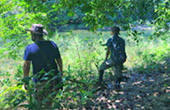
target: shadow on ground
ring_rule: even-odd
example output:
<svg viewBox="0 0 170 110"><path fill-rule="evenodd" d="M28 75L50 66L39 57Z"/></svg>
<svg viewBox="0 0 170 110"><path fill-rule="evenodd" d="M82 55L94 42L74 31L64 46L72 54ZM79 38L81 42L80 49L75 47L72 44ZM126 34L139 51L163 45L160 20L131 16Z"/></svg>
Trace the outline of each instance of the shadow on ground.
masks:
<svg viewBox="0 0 170 110"><path fill-rule="evenodd" d="M109 79L111 78L106 78L105 82L106 84L104 88L98 91L94 94L94 97L88 100L86 105L85 108L89 110L152 110L150 109L157 110L169 110L170 106L169 104L170 102L170 75L168 72L167 74L163 73L154 73L156 74L148 73L135 73L129 72L124 74L124 79L122 83L121 84L121 91L117 93L114 89L114 82Z"/></svg>

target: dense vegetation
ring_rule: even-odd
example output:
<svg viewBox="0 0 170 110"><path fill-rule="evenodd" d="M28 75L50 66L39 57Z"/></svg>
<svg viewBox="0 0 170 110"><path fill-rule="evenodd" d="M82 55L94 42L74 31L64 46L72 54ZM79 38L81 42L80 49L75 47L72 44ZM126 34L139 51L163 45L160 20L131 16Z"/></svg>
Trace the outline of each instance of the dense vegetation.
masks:
<svg viewBox="0 0 170 110"><path fill-rule="evenodd" d="M103 61L105 54L105 48L103 45L110 36L110 34L105 27L109 27L113 25L117 25L121 26L121 35L126 41L126 48L128 59L124 66L124 76L133 74L146 75L143 82L147 82L145 79L160 76L157 78L163 80L155 80L155 85L154 93L150 93L150 90L145 92L154 96L147 100L151 103L146 106L139 104L139 106L131 106L141 109L162 109L162 106L165 110L169 107L168 103L170 102L169 96L170 77L169 73L170 59L169 60L170 47L168 43L170 7L168 0L87 0L9 0L0 0L0 49L1 57L0 61L1 65L0 76L0 109L18 109L22 108L31 109L37 109L38 105L32 95L34 92L34 86L31 80L29 80L30 86L29 91L25 91L23 88L23 82L28 81L22 78L23 72L22 67L23 63L23 59L22 59L25 46L32 42L29 34L24 31L25 28L30 28L32 23L42 23L49 33L49 36L45 38L53 40L58 44L60 49L64 63L64 75L63 79L64 85L64 90L59 92L54 99L53 108L80 109L86 108L87 109L109 109L108 102L103 102L97 103L99 98L101 98L99 92L101 88L98 88L94 85L98 75L98 71L96 65L99 65ZM105 89L101 92L106 92L104 96L113 103L118 99L119 95ZM125 86L131 83L143 81L143 80L134 77L133 82L125 82ZM108 70L105 76L108 82L108 89L110 83L108 77L110 77L111 70ZM121 103L124 105L130 105L126 96L127 103ZM134 96L140 99L139 97L141 92ZM71 29L87 29L85 30L69 30ZM116 108L114 105L110 109Z"/></svg>

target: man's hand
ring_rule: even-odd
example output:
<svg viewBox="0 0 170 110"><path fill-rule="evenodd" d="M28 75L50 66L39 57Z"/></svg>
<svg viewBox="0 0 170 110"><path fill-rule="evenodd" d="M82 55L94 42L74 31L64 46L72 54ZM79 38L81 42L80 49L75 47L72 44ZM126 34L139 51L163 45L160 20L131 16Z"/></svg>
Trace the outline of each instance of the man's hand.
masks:
<svg viewBox="0 0 170 110"><path fill-rule="evenodd" d="M26 84L24 84L24 89L27 90L28 90L28 85Z"/></svg>
<svg viewBox="0 0 170 110"><path fill-rule="evenodd" d="M29 83L29 79L31 78L27 77L24 77L22 80L24 84L24 89L27 90L28 90Z"/></svg>

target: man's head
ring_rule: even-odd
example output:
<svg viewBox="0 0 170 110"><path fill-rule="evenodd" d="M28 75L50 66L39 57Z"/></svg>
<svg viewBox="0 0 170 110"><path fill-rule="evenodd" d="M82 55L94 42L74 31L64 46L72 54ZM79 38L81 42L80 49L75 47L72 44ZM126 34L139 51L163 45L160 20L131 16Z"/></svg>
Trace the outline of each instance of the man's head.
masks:
<svg viewBox="0 0 170 110"><path fill-rule="evenodd" d="M47 31L43 29L43 25L41 24L32 24L31 29L26 29L26 31L30 31L32 36L32 40L35 41L37 39L42 39L43 37L43 35L48 35L48 32Z"/></svg>
<svg viewBox="0 0 170 110"><path fill-rule="evenodd" d="M120 30L120 28L116 26L112 26L114 27L111 27L111 33L117 35L119 34Z"/></svg>

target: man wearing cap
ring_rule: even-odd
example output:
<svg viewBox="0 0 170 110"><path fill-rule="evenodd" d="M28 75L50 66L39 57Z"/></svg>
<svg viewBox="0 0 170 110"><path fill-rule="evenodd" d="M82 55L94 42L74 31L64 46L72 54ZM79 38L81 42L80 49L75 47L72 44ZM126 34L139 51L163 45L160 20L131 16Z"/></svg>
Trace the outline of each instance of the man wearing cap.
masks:
<svg viewBox="0 0 170 110"><path fill-rule="evenodd" d="M125 47L125 43L124 39L120 38L119 35L119 31L120 31L119 27L114 26L114 27L111 28L111 33L112 37L108 39L106 44L107 48L106 57L104 62L100 65L99 72L99 78L98 83L101 84L103 80L103 78L104 70L109 69L107 68L113 67L115 71L114 74L116 79L115 88L118 92L120 88L120 83L122 78L122 74L123 64L125 62L126 58ZM108 56L110 55L110 57ZM109 57L109 60L108 58Z"/></svg>
<svg viewBox="0 0 170 110"><path fill-rule="evenodd" d="M57 90L61 88L56 86L61 82L62 72L63 70L62 61L58 47L53 41L48 41L43 38L44 35L48 35L47 31L43 29L43 25L41 24L32 24L31 29L27 29L25 30L31 32L31 37L33 42L34 40L34 43L30 44L26 47L23 59L25 60L24 63L23 71L24 73L24 78L30 77L29 76L30 66L32 62L33 74L33 80L35 83L35 85L41 84L36 88L38 93L38 88L41 88L41 86L44 86L53 76L54 80L55 81L52 81L48 87L49 88L43 88L46 89L46 92L40 96L37 97L41 100L42 100L42 97L47 95L47 92L54 89ZM25 86L26 90L27 88L26 83ZM55 75L56 78L54 78ZM59 70L58 68L59 66ZM48 73L50 74L47 74ZM47 78L44 78L45 77Z"/></svg>

